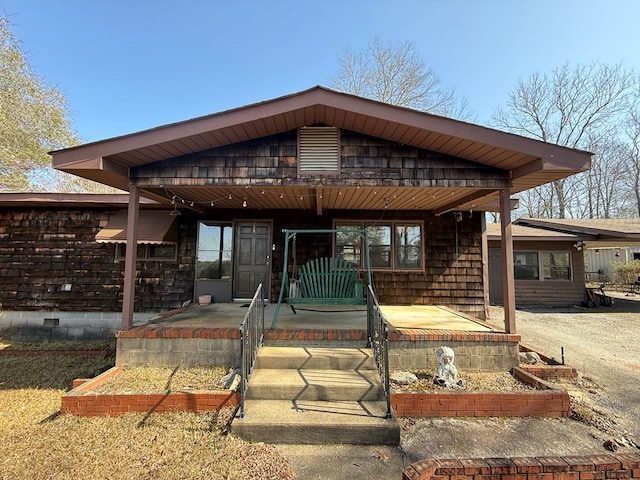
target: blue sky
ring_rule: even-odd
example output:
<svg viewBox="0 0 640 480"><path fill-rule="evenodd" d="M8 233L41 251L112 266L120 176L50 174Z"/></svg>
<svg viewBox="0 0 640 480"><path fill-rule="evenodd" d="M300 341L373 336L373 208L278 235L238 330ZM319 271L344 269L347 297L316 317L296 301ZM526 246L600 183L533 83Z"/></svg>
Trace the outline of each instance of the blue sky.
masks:
<svg viewBox="0 0 640 480"><path fill-rule="evenodd" d="M75 128L84 141L94 141L266 100L320 85L327 86L338 70L338 58L346 48L362 49L377 35L394 44L407 40L414 43L419 54L441 77L443 84L466 96L480 123L486 122L498 106L504 105L517 80L538 71L547 72L565 63L619 62L640 72L640 0L387 0L332 0L312 1L258 0L0 0L0 15L9 16L36 73L67 95Z"/></svg>

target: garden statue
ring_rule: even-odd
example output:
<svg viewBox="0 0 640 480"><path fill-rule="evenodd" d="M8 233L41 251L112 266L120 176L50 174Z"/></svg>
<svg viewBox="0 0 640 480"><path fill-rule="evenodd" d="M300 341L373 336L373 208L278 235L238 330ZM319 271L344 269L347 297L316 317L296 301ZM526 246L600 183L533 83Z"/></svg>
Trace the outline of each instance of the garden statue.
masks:
<svg viewBox="0 0 640 480"><path fill-rule="evenodd" d="M441 346L436 351L436 356L438 363L437 373L434 379L434 383L441 386L451 388L457 386L463 386L463 381L458 376L457 368L455 367L454 362L455 355L453 350L449 347Z"/></svg>

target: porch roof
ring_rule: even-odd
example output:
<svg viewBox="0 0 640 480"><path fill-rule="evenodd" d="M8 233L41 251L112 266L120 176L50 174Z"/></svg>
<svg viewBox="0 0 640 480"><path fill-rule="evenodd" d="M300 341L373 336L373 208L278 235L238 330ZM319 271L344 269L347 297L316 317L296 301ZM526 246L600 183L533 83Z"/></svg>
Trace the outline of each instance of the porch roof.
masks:
<svg viewBox="0 0 640 480"><path fill-rule="evenodd" d="M548 235L552 232L578 235L585 239L585 247L590 248L600 248L640 244L640 218L608 219L550 219L528 218L519 218L513 223L536 229Z"/></svg>
<svg viewBox="0 0 640 480"><path fill-rule="evenodd" d="M308 125L325 124L407 145L429 150L508 171L512 182L511 192L515 193L586 170L590 167L591 154L452 119L387 104L317 86L308 90L267 101L127 135L52 152L53 167L124 190L129 190L129 169L155 162L213 148L289 131ZM446 195L436 192L419 208L445 211L453 209L480 210L481 206L498 198L496 191L466 186L447 189ZM330 208L359 208L356 195L340 195L339 201ZM168 205L172 199L143 188L141 194ZM299 197L316 201L324 196L316 192L301 192ZM406 193L412 187L401 187L385 193L387 197ZM281 202L274 201L272 206L263 204L262 208L283 208ZM173 189L175 194L189 198L187 195ZM408 208L416 207L407 199ZM314 208L305 204L300 208Z"/></svg>

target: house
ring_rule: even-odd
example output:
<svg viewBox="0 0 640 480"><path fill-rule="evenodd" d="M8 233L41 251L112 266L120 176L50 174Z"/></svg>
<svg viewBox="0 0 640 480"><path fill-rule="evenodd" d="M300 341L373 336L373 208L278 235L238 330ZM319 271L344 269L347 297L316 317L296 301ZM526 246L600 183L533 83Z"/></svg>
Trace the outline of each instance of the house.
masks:
<svg viewBox="0 0 640 480"><path fill-rule="evenodd" d="M531 226L535 228L576 234L583 238L586 264L586 280L592 282L604 282L621 284L625 281L615 273L615 263L627 263L634 260L640 260L640 218L602 219L533 219L525 218L517 220L518 224Z"/></svg>
<svg viewBox="0 0 640 480"><path fill-rule="evenodd" d="M513 222L512 231L514 258L515 298L518 305L546 304L551 305L564 305L579 304L584 301L587 282L605 282L622 283L622 279L617 279L614 270L615 263L624 263L640 258L640 219L553 219L519 218ZM501 239L500 224L487 224L487 233L489 252L489 266L490 302L502 304L503 287L502 280Z"/></svg>
<svg viewBox="0 0 640 480"><path fill-rule="evenodd" d="M101 231L95 221L76 248L95 247L92 235L99 235L103 242L125 242L127 246L138 244L154 223L144 202L155 201L177 225L175 248L120 248L109 255L124 255L124 263L112 263L110 278L118 277L123 283L76 281L88 273L83 262L59 275L54 285L46 285L51 274L42 273L38 278L13 278L31 284L45 302L52 291L60 293L60 279L83 292L88 310L99 307L108 291L122 301L122 329L131 328L134 312L171 309L204 294L213 296L216 303L250 299L259 283L265 284L269 301L278 299L284 270L294 276L296 267L315 257L343 258L356 266L363 277L365 249L361 239L349 234L349 230L362 229L368 231L373 285L382 304L441 304L483 319L488 305L487 254L483 210L498 209L508 218L512 194L589 169L591 154L501 132L484 127L340 93L319 86L295 94L210 115L51 153L54 168L130 192L126 208L111 210ZM289 258L284 259L284 229L312 229L325 231L297 237ZM515 331L514 302L507 302L506 331ZM506 299L513 298L511 270L504 268ZM109 236L121 230L126 209L125 237ZM510 241L501 248L502 255L511 258ZM14 308L26 308L25 303L2 301ZM58 308L82 308L59 301ZM503 235L510 236L510 224L503 224ZM5 228L3 244L12 239ZM173 258L154 259L157 252ZM64 221L59 222L60 233L65 231Z"/></svg>
<svg viewBox="0 0 640 480"><path fill-rule="evenodd" d="M585 266L583 246L586 237L576 234L521 225L517 219L512 227L515 300L517 306L536 305L573 305L582 303L585 298ZM503 304L503 287L500 224L487 224L489 268L489 293L491 304Z"/></svg>

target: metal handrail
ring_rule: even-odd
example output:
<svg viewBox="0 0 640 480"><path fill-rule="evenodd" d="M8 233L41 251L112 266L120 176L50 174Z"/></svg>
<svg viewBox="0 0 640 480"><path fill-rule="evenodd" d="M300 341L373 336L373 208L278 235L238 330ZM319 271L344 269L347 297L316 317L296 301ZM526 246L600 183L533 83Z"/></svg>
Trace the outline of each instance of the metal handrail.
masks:
<svg viewBox="0 0 640 480"><path fill-rule="evenodd" d="M240 399L239 418L244 418L245 414L245 399L251 373L255 364L258 348L264 345L264 315L265 309L262 282L258 286L255 294L240 326L241 346L241 370Z"/></svg>
<svg viewBox="0 0 640 480"><path fill-rule="evenodd" d="M371 285L368 285L367 306L367 324L368 342L367 346L373 350L374 357L381 379L387 403L386 418L389 419L393 418L390 399L389 364L388 323L382 312L378 301Z"/></svg>

